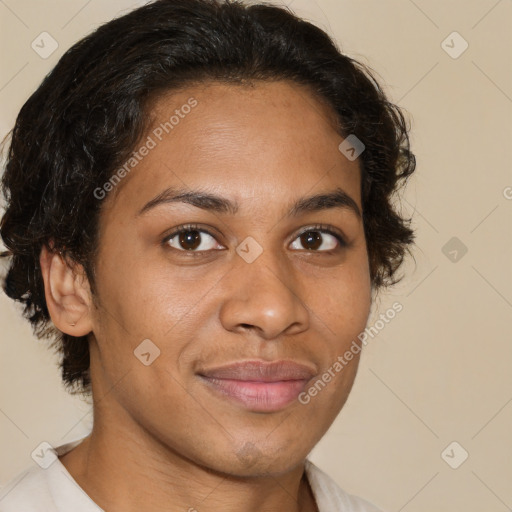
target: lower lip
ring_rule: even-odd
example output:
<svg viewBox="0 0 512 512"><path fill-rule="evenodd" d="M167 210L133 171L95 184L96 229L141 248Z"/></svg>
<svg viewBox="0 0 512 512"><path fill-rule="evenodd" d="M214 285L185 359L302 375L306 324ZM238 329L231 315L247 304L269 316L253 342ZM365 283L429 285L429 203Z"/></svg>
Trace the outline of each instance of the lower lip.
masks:
<svg viewBox="0 0 512 512"><path fill-rule="evenodd" d="M228 379L217 379L203 376L199 376L209 385L210 388L244 406L254 412L273 412L283 409L297 399L298 396L304 389L308 380L293 380L269 382L244 381Z"/></svg>

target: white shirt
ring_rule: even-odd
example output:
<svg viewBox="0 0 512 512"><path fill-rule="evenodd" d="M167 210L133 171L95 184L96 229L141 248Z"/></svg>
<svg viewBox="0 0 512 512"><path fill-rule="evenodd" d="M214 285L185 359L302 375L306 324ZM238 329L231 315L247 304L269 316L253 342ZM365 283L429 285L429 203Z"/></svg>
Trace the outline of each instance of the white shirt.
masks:
<svg viewBox="0 0 512 512"><path fill-rule="evenodd" d="M21 473L7 484L0 492L0 512L104 512L80 487L57 457L66 453L79 444L84 439L80 439L54 448L48 447L44 459L49 466L45 469L36 464ZM326 474L306 458L305 465L305 471L319 510L319 512L381 512L376 508L366 501L346 493Z"/></svg>

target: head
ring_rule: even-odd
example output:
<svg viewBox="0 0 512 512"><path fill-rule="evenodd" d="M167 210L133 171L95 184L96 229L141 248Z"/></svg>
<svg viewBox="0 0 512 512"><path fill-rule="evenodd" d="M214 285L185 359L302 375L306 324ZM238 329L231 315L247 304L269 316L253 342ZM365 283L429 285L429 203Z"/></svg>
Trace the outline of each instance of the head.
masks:
<svg viewBox="0 0 512 512"><path fill-rule="evenodd" d="M110 397L103 417L131 419L163 444L202 465L234 473L284 470L304 457L327 430L345 402L356 375L358 355L307 406L296 401L274 412L239 405L212 392L203 378L210 369L239 360L291 360L305 364L316 378L336 361L364 329L375 293L398 282L398 272L414 234L393 205L396 194L415 168L401 109L389 102L369 69L343 54L325 33L280 7L211 0L159 0L105 24L70 48L21 109L11 136L2 186L7 205L0 231L10 261L4 289L8 296L22 303L38 337L49 338L62 355L62 379L69 391Z"/></svg>

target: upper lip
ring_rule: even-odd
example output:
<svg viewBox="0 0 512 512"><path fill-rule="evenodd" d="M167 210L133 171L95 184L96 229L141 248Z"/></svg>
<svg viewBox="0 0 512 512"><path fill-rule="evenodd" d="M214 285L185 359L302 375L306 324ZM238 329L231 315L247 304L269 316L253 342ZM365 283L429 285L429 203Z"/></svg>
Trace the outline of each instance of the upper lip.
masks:
<svg viewBox="0 0 512 512"><path fill-rule="evenodd" d="M315 370L308 365L287 360L269 361L245 360L247 361L240 361L209 369L205 369L198 372L198 374L209 378L226 379L245 381L272 382L291 380L309 380L316 374Z"/></svg>

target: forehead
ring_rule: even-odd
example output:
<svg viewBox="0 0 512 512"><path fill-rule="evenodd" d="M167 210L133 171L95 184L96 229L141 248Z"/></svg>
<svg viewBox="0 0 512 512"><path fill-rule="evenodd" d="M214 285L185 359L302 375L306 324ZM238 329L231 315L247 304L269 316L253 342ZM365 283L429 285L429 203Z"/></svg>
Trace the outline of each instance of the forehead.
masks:
<svg viewBox="0 0 512 512"><path fill-rule="evenodd" d="M258 118L262 120L271 113L271 109L277 113L286 111L286 115L281 121L287 121L294 111L303 120L305 124L321 118L322 122L329 124L332 129L337 130L337 117L335 111L324 98L314 93L312 87L289 80L246 80L239 82L221 82L212 80L200 83L192 83L182 89L168 91L156 97L149 105L155 126L169 113L169 109L178 108L192 97L197 98L202 115L229 114L229 116L223 115L226 121L230 119L245 118L250 115L254 119Z"/></svg>
<svg viewBox="0 0 512 512"><path fill-rule="evenodd" d="M228 192L241 203L264 194L269 200L285 191L291 194L300 189L307 190L322 182L352 190L358 203L359 165L344 158L338 148L343 138L338 132L335 113L326 103L316 97L308 87L285 81L258 81L251 84L229 84L213 83L197 85L163 94L152 103L149 113L151 121L148 130L136 148L150 147L116 187L115 193L126 206L141 198L145 198L170 186L183 186L208 188L224 195Z"/></svg>

